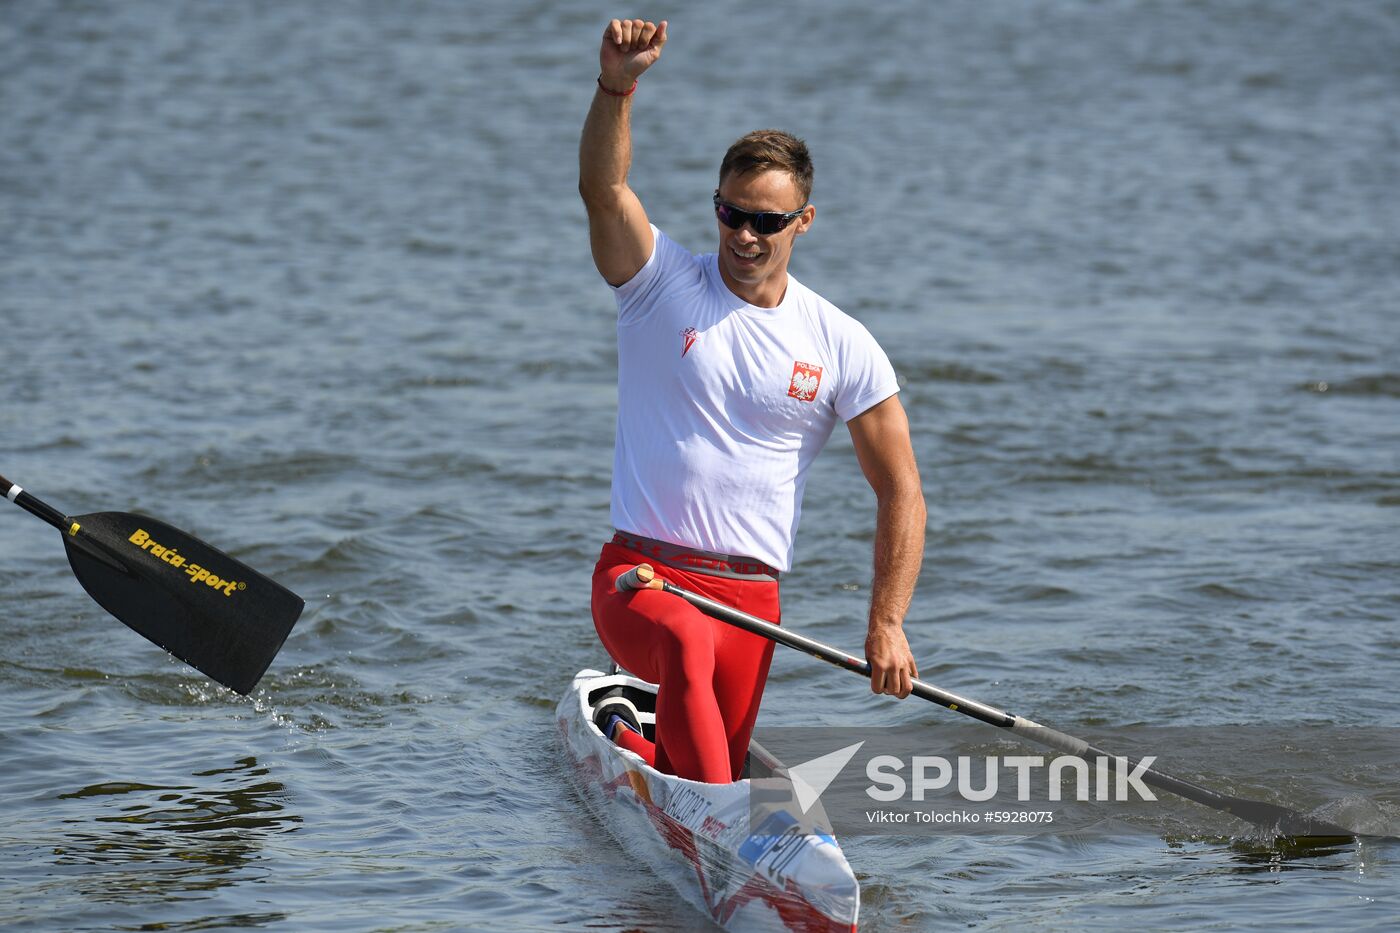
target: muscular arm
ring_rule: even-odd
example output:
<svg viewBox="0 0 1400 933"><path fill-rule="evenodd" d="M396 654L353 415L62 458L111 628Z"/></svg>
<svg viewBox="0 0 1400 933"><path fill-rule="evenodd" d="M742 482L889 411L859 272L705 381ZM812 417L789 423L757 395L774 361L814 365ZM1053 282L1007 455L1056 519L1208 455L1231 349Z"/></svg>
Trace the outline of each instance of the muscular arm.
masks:
<svg viewBox="0 0 1400 933"><path fill-rule="evenodd" d="M600 88L595 95L583 128L579 153L579 190L588 212L591 248L596 267L607 282L615 286L628 282L645 264L653 249L653 236L642 204L626 182L631 159L630 117L632 98L610 95ZM605 30L600 51L600 84L620 94L632 87L637 78L656 61L666 40L666 22L658 25L640 20L613 20Z"/></svg>
<svg viewBox="0 0 1400 933"><path fill-rule="evenodd" d="M926 511L906 415L897 396L892 396L848 422L860 466L877 497L874 573L865 656L871 665L872 691L907 698L918 669L903 631L903 620L909 607L922 562L926 520Z"/></svg>

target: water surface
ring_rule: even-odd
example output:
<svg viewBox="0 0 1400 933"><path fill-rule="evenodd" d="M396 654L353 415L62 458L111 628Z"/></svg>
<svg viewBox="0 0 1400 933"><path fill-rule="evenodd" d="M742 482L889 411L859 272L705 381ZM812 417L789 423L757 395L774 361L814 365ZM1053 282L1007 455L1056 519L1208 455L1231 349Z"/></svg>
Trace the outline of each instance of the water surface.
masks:
<svg viewBox="0 0 1400 933"><path fill-rule="evenodd" d="M692 929L699 919L603 838L562 781L551 711L573 671L604 662L586 613L588 575L606 526L616 382L610 299L589 261L573 160L607 10L595 4L163 4L11 3L0 17L0 373L0 470L68 512L146 510L208 539L304 594L308 611L251 700L219 689L105 616L73 582L53 533L14 509L0 521L0 853L7 915L17 929ZM697 251L713 248L709 195L720 153L743 130L777 124L806 136L816 156L818 223L797 249L793 273L863 321L890 351L910 416L931 514L925 572L907 624L926 679L1074 731L1099 725L1400 727L1400 532L1400 132L1400 5L951 2L868 7L658 3L673 40L637 94L635 184L656 223ZM1303 857L1258 850L1202 815L1196 825L1120 837L851 837L845 846L864 887L863 929L1386 928L1397 914L1395 844L1375 840ZM874 506L845 437L838 434L814 471L785 602L786 623L849 649L861 645ZM924 724L935 731L949 713L872 697L857 678L780 652L761 714L770 725ZM1313 748L1287 773L1260 773L1226 755L1202 781L1311 808L1347 795L1396 808L1393 773L1355 773Z"/></svg>

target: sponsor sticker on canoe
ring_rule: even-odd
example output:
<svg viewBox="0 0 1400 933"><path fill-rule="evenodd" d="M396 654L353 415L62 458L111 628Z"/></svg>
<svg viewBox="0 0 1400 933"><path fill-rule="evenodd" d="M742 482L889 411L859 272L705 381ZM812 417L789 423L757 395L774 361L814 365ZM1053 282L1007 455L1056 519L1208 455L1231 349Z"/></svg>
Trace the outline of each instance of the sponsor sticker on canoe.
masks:
<svg viewBox="0 0 1400 933"><path fill-rule="evenodd" d="M698 830L711 809L711 802L688 787L682 787L669 797L664 808L668 816L690 829Z"/></svg>

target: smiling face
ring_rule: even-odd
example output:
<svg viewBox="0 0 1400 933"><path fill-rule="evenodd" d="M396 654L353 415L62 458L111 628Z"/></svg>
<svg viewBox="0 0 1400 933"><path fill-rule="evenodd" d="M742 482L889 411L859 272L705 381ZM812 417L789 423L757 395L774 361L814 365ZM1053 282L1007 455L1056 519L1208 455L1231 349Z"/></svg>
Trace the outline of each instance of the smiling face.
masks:
<svg viewBox="0 0 1400 933"><path fill-rule="evenodd" d="M749 303L761 307L775 307L782 302L787 286L787 269L795 238L808 230L814 220L815 208L808 203L803 213L783 230L768 236L757 235L749 222L736 231L716 218L719 234L718 266L722 279L732 292ZM732 173L721 181L719 192L721 200L749 212L793 212L804 206L804 197L792 175L784 170L760 170L742 174Z"/></svg>

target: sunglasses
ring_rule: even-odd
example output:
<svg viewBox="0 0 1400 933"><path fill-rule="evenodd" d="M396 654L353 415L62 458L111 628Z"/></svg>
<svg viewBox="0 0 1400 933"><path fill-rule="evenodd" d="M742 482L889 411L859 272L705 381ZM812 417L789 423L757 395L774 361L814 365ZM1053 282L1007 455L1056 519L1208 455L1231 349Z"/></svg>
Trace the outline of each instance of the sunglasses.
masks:
<svg viewBox="0 0 1400 933"><path fill-rule="evenodd" d="M786 228L805 211L806 205L794 211L785 213L765 211L757 212L747 211L721 200L717 189L713 198L716 214L720 221L732 229L739 229L748 223L757 235L764 236L775 234Z"/></svg>

